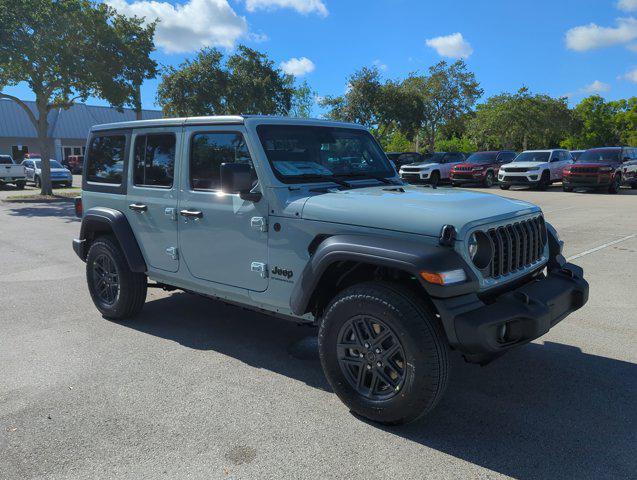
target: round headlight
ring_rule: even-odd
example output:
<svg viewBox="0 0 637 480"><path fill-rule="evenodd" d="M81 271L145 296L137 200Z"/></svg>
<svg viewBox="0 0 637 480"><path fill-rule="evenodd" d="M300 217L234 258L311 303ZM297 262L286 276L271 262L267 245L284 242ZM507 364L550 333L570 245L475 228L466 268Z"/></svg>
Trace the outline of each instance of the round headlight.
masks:
<svg viewBox="0 0 637 480"><path fill-rule="evenodd" d="M487 268L491 261L492 255L493 255L491 243L487 235L481 231L475 231L469 238L467 243L468 253L471 260L477 268L481 270Z"/></svg>

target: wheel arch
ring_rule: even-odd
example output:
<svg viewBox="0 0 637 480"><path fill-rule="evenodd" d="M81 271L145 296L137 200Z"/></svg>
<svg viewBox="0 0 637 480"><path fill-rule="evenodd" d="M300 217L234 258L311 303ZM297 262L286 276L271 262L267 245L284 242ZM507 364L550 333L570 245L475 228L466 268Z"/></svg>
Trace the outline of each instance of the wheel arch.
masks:
<svg viewBox="0 0 637 480"><path fill-rule="evenodd" d="M347 287L360 281L379 280L402 282L421 292L424 298L432 297L447 297L475 291L477 279L458 254L451 248L435 244L384 237L373 237L361 235L340 235L326 236L318 236L318 241L311 244L310 258L294 287L290 300L290 307L294 314L301 315L311 312L319 314L335 294ZM444 287L426 283L420 276L421 271L440 271L457 269L462 267L469 277L468 281L462 284Z"/></svg>
<svg viewBox="0 0 637 480"><path fill-rule="evenodd" d="M125 257L131 271L140 273L147 272L147 267L143 255L129 223L126 217L121 211L109 208L101 207L97 207L87 210L83 215L79 239L74 240L74 248L80 259L85 260L92 242L98 237L102 235L112 235L118 243Z"/></svg>

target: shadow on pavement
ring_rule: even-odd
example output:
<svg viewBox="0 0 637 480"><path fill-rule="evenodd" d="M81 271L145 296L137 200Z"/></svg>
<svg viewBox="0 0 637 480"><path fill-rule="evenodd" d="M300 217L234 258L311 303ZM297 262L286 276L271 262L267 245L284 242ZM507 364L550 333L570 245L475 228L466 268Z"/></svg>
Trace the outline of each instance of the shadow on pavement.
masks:
<svg viewBox="0 0 637 480"><path fill-rule="evenodd" d="M531 344L510 353L486 367L465 364L459 356L455 356L449 389L440 404L430 416L407 426L389 428L373 426L496 472L518 478L631 478L637 470L637 365L582 352L579 348L551 342ZM125 326L159 337L173 340L189 348L217 351L251 365L285 375L322 390L331 390L321 371L316 345L316 329L269 317L185 293L176 293L168 297L148 302L139 318Z"/></svg>
<svg viewBox="0 0 637 480"><path fill-rule="evenodd" d="M5 207L11 205L7 210L9 215L30 218L53 217L58 217L63 219L68 223L81 221L76 217L74 207L72 200L64 199L42 202L41 200L34 201L24 200L13 202L4 202Z"/></svg>

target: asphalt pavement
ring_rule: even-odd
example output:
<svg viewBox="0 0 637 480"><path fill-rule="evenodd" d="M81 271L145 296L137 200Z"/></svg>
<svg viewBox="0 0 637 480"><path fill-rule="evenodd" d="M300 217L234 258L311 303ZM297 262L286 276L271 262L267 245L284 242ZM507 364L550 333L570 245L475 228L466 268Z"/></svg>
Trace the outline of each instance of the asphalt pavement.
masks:
<svg viewBox="0 0 637 480"><path fill-rule="evenodd" d="M591 286L589 303L535 342L510 353L485 367L466 364L455 354L448 393L428 418L399 428L383 428L354 417L332 392L323 375L316 351L316 330L184 293L150 290L144 311L136 320L118 323L102 319L89 298L82 264L72 251L71 241L80 228L70 201L9 203L0 200L0 479L164 479L328 479L517 478L521 479L634 478L637 471L637 191L624 189L620 195L565 193L558 187L545 192L490 189L490 193L537 202L566 243L566 256L577 256ZM6 188L1 199L14 194Z"/></svg>

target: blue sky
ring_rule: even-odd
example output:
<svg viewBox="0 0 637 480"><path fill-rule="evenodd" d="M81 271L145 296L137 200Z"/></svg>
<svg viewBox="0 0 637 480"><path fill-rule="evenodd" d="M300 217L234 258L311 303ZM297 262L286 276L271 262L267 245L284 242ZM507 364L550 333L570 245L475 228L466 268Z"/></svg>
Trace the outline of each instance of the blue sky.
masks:
<svg viewBox="0 0 637 480"><path fill-rule="evenodd" d="M167 1L107 0L110 4L127 13L159 17L163 21L156 37L158 48L154 56L161 65L175 65L190 57L203 45L217 46L229 52L240 42L265 52L277 63L298 74L300 80L306 79L319 96L342 94L345 90L348 76L360 67L377 64L386 78L401 78L413 71L424 71L439 60L463 57L480 82L486 97L505 91L515 91L524 84L534 92L560 96L569 95L573 103L592 93L599 93L609 100L637 95L637 0L458 0L454 1L404 0L177 0ZM146 108L158 108L154 104L157 80L147 82L143 87L143 103ZM33 98L27 87L22 85L6 90L25 98ZM88 104L105 104L98 99L91 99Z"/></svg>

